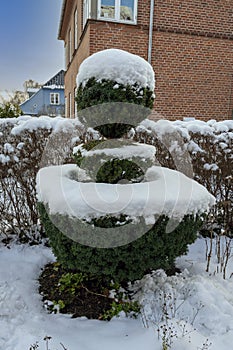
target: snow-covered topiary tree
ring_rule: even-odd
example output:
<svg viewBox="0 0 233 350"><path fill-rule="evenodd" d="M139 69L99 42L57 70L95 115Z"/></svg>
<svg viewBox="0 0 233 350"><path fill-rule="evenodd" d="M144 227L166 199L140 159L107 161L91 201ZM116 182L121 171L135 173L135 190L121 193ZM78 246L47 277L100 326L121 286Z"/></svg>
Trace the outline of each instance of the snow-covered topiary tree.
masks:
<svg viewBox="0 0 233 350"><path fill-rule="evenodd" d="M77 78L78 86L78 95L77 99L80 120L88 126L92 126L102 134L98 140L82 144L74 149L77 165L73 164L43 168L38 174L37 186L41 217L54 252L60 262L65 266L107 280L123 281L139 279L148 271L162 268L166 270L174 267L175 258L187 252L188 244L194 242L201 221L200 217L214 203L214 199L204 187L179 172L156 165L156 148L152 145L142 144L123 139L108 140L123 135L129 127L134 126L149 114L147 109L153 106L154 74L150 65L140 57L118 50L105 50L90 57L82 64Z"/></svg>

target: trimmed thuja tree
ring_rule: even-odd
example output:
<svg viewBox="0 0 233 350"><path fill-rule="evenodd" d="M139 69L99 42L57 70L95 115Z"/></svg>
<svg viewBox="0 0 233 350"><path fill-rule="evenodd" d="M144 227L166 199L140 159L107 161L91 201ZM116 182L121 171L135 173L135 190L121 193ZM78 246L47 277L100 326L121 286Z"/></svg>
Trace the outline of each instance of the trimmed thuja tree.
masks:
<svg viewBox="0 0 233 350"><path fill-rule="evenodd" d="M80 145L74 149L75 164L70 164L41 169L37 177L37 186L41 218L50 241L51 246L59 262L65 267L94 276L106 281L114 280L120 282L139 279L147 272L161 268L167 270L173 268L176 257L186 253L188 245L194 241L202 221L201 216L214 202L213 197L200 185L179 172L157 166L155 156L156 150L154 146L136 143L125 139L118 139L148 115L154 99L154 74L150 65L141 58L120 50L105 50L90 57L81 65L77 80L78 85L77 102L80 119L86 126L90 126L100 132L99 140L92 141ZM181 191L185 187L185 194Z"/></svg>

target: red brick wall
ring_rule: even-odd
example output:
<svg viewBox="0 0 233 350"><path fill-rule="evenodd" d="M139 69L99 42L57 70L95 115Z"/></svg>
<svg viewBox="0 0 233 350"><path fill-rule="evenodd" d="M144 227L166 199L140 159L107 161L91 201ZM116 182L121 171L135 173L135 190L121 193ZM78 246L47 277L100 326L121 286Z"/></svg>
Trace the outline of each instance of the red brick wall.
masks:
<svg viewBox="0 0 233 350"><path fill-rule="evenodd" d="M147 59L148 45L148 31L143 29L139 26L124 24L108 22L100 21L92 21L90 24L90 53L92 54L96 52L104 49L113 48L117 48L125 50L132 53L136 53L146 59Z"/></svg>
<svg viewBox="0 0 233 350"><path fill-rule="evenodd" d="M165 118L178 119L185 117L192 117L206 119L231 119L233 107L233 4L231 0L155 0L153 41L152 54L152 63L156 77L156 90L155 111L161 113ZM65 76L66 94L73 93L75 85L75 78L80 64L88 55L107 48L120 48L139 55L146 59L148 54L149 23L150 13L150 0L138 0L138 12L137 25L133 25L101 21L89 20L85 32L82 36L80 46L76 52ZM75 0L80 5L81 1Z"/></svg>
<svg viewBox="0 0 233 350"><path fill-rule="evenodd" d="M178 31L209 34L216 36L227 36L233 38L233 4L232 0L155 0L155 8L154 25L158 28L171 31L177 30Z"/></svg>
<svg viewBox="0 0 233 350"><path fill-rule="evenodd" d="M165 117L171 119L177 119L186 116L199 118L207 120L212 118L223 119L231 119L232 107L233 65L233 41L171 33L161 32L156 32L153 39L152 64L154 68L156 77L156 91L155 109Z"/></svg>

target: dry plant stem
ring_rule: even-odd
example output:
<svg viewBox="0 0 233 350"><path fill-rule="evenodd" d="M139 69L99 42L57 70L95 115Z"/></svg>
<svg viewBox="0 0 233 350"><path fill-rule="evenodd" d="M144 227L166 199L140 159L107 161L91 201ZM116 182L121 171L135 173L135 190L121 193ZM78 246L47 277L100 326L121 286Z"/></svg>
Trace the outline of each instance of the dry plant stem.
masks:
<svg viewBox="0 0 233 350"><path fill-rule="evenodd" d="M220 264L221 258L221 236L217 235L216 238L216 252L218 264Z"/></svg>
<svg viewBox="0 0 233 350"><path fill-rule="evenodd" d="M149 323L146 317L143 307L141 309L140 315L141 313L141 320L144 328L149 328Z"/></svg>
<svg viewBox="0 0 233 350"><path fill-rule="evenodd" d="M208 252L208 245L206 240L207 250L207 263L206 272L209 272L210 264L212 255L213 243L213 233L211 229L210 247Z"/></svg>
<svg viewBox="0 0 233 350"><path fill-rule="evenodd" d="M89 289L82 284L81 283L82 288L86 290L88 293L99 296L107 298L109 298L109 297L103 294L98 293L90 291Z"/></svg>
<svg viewBox="0 0 233 350"><path fill-rule="evenodd" d="M226 279L226 271L228 262L230 257L231 249L230 245L231 241L229 239L228 242L226 238L225 237L226 241L226 248L224 254L223 270L223 278Z"/></svg>

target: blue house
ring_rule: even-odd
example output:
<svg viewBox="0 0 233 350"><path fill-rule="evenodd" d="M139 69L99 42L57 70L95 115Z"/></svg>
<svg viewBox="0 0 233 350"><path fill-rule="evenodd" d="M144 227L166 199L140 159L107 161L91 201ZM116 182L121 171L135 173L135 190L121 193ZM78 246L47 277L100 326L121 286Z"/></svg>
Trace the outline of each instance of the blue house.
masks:
<svg viewBox="0 0 233 350"><path fill-rule="evenodd" d="M59 116L65 116L65 108L64 85L64 70L62 70L59 72L47 82L37 91L28 99L20 105L20 107L23 113L28 115L37 116L44 115L48 115L52 117Z"/></svg>

